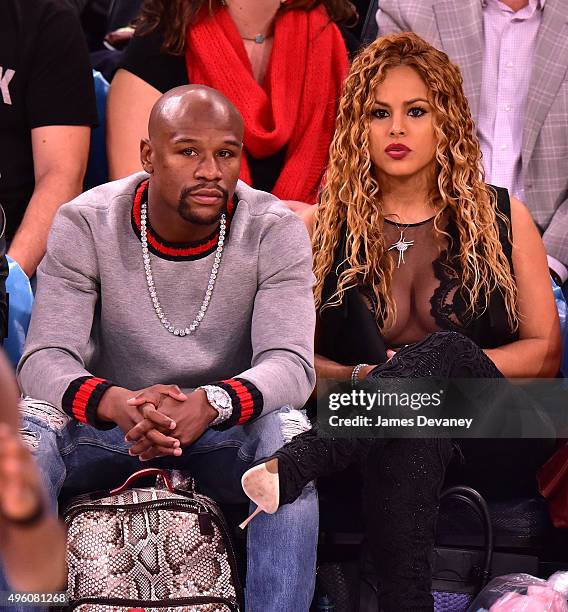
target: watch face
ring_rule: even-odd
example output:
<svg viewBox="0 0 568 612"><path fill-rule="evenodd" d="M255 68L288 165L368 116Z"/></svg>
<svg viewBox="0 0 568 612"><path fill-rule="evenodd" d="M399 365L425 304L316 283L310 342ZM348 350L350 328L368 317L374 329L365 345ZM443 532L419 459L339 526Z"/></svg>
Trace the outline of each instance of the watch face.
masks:
<svg viewBox="0 0 568 612"><path fill-rule="evenodd" d="M225 394L221 392L217 392L214 396L215 403L219 405L222 408L229 408L230 404L230 400L227 398Z"/></svg>

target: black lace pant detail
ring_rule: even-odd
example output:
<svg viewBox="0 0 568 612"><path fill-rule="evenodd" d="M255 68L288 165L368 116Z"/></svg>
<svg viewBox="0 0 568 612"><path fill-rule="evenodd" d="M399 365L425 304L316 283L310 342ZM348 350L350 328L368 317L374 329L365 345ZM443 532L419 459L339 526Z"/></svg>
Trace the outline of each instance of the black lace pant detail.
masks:
<svg viewBox="0 0 568 612"><path fill-rule="evenodd" d="M433 333L420 342L403 348L390 360L374 369L368 377L372 379L381 378L418 378L422 377L457 378L503 378L502 374L485 354L482 349L471 340L465 336L456 332L445 331Z"/></svg>
<svg viewBox="0 0 568 612"><path fill-rule="evenodd" d="M453 453L452 442L446 439L394 439L374 442L364 456L363 469L365 488L365 510L369 544L378 572L381 609L387 612L396 610L430 611L434 608L431 594L432 562L440 493L444 482L445 472ZM480 348L468 338L456 332L438 332L418 343L404 348L390 360L374 369L370 375L371 379L390 378L502 378L502 374Z"/></svg>
<svg viewBox="0 0 568 612"><path fill-rule="evenodd" d="M319 438L313 430L301 435L305 439L298 446L312 449L311 460L317 464L317 476L329 475L357 461L361 463L364 479L364 505L366 517L367 537L378 570L380 602L382 612L419 611L433 611L433 600L431 594L432 562L440 492L444 482L445 472L453 453L452 442L446 439L391 439L387 440ZM456 332L438 332L418 343L404 348L389 361L375 368L368 377L374 379L420 377L461 378L502 378L502 374L480 348L468 338Z"/></svg>
<svg viewBox="0 0 568 612"><path fill-rule="evenodd" d="M317 427L296 437L280 451L292 459L280 465L288 466L285 480L291 485L281 498L283 502L296 497L306 483L318 477L331 475L356 462L361 464L364 481L364 504L368 543L378 571L380 604L382 612L433 612L433 600L431 594L432 560L440 493L454 449L451 439L364 439L326 438L318 436ZM404 348L389 361L376 367L369 375L371 379L434 377L438 379L475 378L477 384L466 392L465 402L494 389L488 380L504 377L480 348L468 338L456 332L437 332L418 343ZM487 456L488 443L495 443L498 450L510 457L511 474L503 477L515 483L514 469L525 459L534 467L534 461L543 461L545 449L552 453L552 440L483 440L463 440L466 445L465 460L472 473L479 472L484 480L500 474L499 463ZM476 455L490 462L488 469L476 470ZM458 478L459 484L477 484ZM502 386L506 395L512 385Z"/></svg>

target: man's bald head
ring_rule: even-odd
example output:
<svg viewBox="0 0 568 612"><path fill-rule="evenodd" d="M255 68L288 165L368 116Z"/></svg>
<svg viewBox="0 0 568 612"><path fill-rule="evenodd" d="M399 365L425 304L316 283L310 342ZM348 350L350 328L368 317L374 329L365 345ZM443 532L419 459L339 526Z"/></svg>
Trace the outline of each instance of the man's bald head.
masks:
<svg viewBox="0 0 568 612"><path fill-rule="evenodd" d="M171 89L160 97L152 109L149 120L148 131L150 139L159 138L164 132L169 133L176 130L180 123L194 119L218 129L227 128L242 139L244 130L244 126L242 116L235 106L222 94L216 90L204 85L187 85Z"/></svg>
<svg viewBox="0 0 568 612"><path fill-rule="evenodd" d="M233 104L217 91L202 85L190 85L172 89L161 97L152 109L149 121L149 137L141 142L141 160L143 168L151 175L148 194L149 200L150 219L153 225L158 224L163 238L172 242L181 242L199 239L218 224L221 215L227 212L229 200L233 198L239 175L242 156L244 127L242 117Z"/></svg>

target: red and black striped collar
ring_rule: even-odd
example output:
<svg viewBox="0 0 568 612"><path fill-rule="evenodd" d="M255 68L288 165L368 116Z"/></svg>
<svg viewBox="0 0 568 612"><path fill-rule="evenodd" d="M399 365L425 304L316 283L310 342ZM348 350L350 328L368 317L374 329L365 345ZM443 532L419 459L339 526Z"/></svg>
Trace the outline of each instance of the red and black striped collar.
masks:
<svg viewBox="0 0 568 612"><path fill-rule="evenodd" d="M214 252L217 246L219 231L218 227L207 237L199 241L183 243L172 243L165 240L156 233L147 219L147 237L149 250L155 255L168 260L195 260L205 257ZM147 200L148 186L149 182L147 178L138 187L135 194L131 215L131 223L134 231L139 240L141 239L141 203ZM235 194L232 200L228 204L228 209L226 233L228 237L231 222L238 203L238 198Z"/></svg>

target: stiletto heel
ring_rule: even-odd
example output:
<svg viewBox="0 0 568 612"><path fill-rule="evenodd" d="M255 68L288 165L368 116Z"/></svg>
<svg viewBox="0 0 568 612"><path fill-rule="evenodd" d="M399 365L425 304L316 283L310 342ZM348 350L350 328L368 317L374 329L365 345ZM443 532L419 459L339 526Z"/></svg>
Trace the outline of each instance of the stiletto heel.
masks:
<svg viewBox="0 0 568 612"><path fill-rule="evenodd" d="M319 438L312 428L298 435L269 457L258 460L245 472L241 480L244 492L258 507L253 514L241 524L242 529L261 511L271 514L275 513L280 506L294 502L301 494L306 485L320 476L324 476L343 469L358 459L374 440L359 441L355 439L331 439Z"/></svg>
<svg viewBox="0 0 568 612"><path fill-rule="evenodd" d="M256 465L245 472L241 480L242 487L247 496L258 506L254 513L241 524L239 528L244 529L249 522L261 511L271 514L275 513L279 506L279 485L278 462L278 458L272 458Z"/></svg>
<svg viewBox="0 0 568 612"><path fill-rule="evenodd" d="M261 507L259 505L254 512L244 521L240 524L239 523L239 528L243 530L244 530L247 525L251 522L253 518L263 511Z"/></svg>

